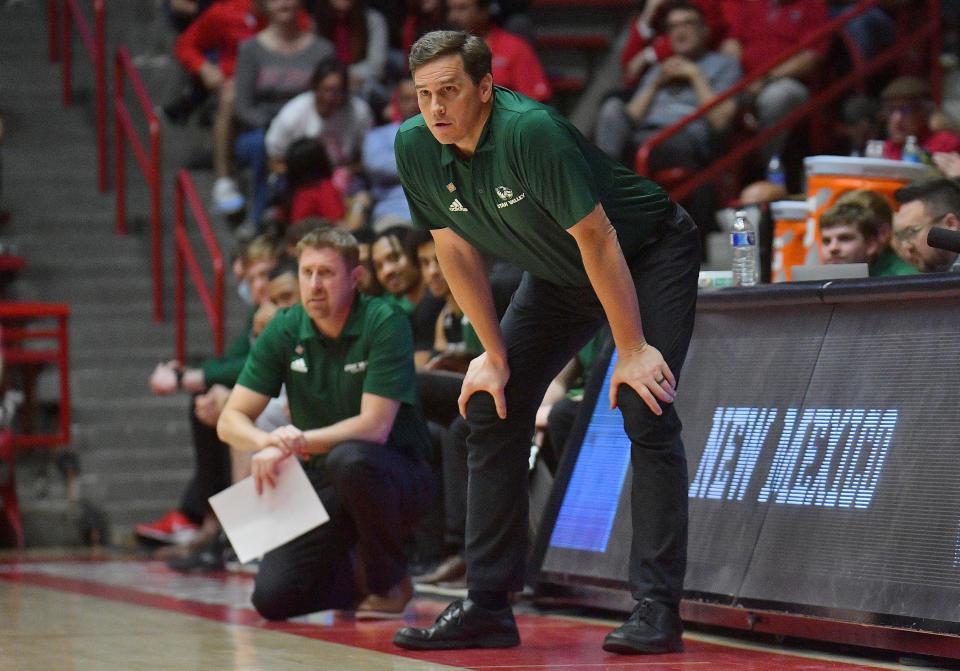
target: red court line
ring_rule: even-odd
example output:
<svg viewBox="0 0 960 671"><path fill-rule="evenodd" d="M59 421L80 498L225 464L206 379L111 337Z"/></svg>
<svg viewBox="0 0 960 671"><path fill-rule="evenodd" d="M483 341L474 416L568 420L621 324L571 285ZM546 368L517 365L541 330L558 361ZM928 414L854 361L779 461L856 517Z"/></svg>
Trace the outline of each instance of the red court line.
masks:
<svg viewBox="0 0 960 671"><path fill-rule="evenodd" d="M404 651L392 645L392 637L397 628L405 625L428 626L445 606L440 602L417 598L406 620L361 621L336 613L330 623L267 622L251 608L239 608L187 600L132 588L101 584L94 581L56 576L31 571L28 563L10 572L0 572L0 579L200 617L215 621L261 628L413 659L478 670L496 668L518 671L525 669L604 669L658 671L675 671L710 667L710 671L816 671L843 669L847 671L867 671L878 667L824 660L714 644L687 639L685 653L656 656L622 656L605 653L599 646L610 627L543 616L521 614L517 616L522 642L521 647L504 650L471 650L424 652ZM220 573L224 581L252 581L252 576ZM164 568L156 570L148 569L153 577L168 572L171 578L182 576Z"/></svg>

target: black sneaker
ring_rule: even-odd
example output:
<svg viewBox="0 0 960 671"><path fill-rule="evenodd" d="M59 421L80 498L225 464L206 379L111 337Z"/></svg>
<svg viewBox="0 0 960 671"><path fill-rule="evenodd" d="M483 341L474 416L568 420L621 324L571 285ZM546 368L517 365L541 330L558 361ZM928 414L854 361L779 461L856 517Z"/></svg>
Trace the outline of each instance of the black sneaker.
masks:
<svg viewBox="0 0 960 671"><path fill-rule="evenodd" d="M607 635L602 646L605 651L621 654L658 654L683 651L682 624L677 609L648 598L640 601L627 621L621 626Z"/></svg>
<svg viewBox="0 0 960 671"><path fill-rule="evenodd" d="M166 120L174 124L182 126L187 124L191 117L207 98L209 94L202 85L192 83L184 89L179 97L167 104L163 105L161 109Z"/></svg>
<svg viewBox="0 0 960 671"><path fill-rule="evenodd" d="M231 546L221 530L212 540L186 556L170 558L167 562L168 567L181 573L200 572L215 572L225 570L225 550Z"/></svg>
<svg viewBox="0 0 960 671"><path fill-rule="evenodd" d="M510 607L494 611L482 608L469 599L453 601L430 628L405 627L396 632L393 643L399 647L414 650L442 650L476 648L506 648L519 646L520 639L513 613Z"/></svg>

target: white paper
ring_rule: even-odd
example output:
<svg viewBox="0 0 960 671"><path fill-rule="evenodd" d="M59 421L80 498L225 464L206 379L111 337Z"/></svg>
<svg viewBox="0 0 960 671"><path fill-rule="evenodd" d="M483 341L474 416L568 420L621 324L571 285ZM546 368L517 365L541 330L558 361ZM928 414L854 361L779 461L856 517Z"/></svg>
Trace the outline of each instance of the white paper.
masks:
<svg viewBox="0 0 960 671"><path fill-rule="evenodd" d="M298 459L290 457L279 462L275 488L265 484L261 496L256 493L252 477L247 477L208 499L240 561L245 563L262 555L319 526L329 520L329 516L304 471Z"/></svg>

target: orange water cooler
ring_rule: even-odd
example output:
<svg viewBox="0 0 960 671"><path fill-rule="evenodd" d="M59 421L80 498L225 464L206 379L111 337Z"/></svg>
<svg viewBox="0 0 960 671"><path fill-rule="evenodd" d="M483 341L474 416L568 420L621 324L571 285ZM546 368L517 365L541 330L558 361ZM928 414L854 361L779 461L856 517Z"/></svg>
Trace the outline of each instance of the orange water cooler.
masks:
<svg viewBox="0 0 960 671"><path fill-rule="evenodd" d="M886 197L894 211L899 208L892 195L898 188L916 180L937 175L936 171L926 164L876 158L819 155L804 158L807 204L811 219L807 228L812 231L811 249L814 253L809 263L817 263L820 241L817 223L823 211L832 206L841 194L856 189L868 189Z"/></svg>
<svg viewBox="0 0 960 671"><path fill-rule="evenodd" d="M791 281L791 266L818 263L815 220L809 216L807 201L783 200L770 203L770 211L773 222L773 234L771 264L771 282Z"/></svg>

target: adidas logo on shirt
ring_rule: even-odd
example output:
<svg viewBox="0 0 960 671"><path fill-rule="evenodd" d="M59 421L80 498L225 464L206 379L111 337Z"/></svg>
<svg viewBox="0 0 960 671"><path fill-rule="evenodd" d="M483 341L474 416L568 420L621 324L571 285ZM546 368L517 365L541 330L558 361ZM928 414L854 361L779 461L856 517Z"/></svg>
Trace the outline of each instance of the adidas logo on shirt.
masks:
<svg viewBox="0 0 960 671"><path fill-rule="evenodd" d="M303 358L299 358L291 362L290 369L295 372L305 373L309 371L306 363Z"/></svg>
<svg viewBox="0 0 960 671"><path fill-rule="evenodd" d="M459 199L455 199L449 206L449 211L454 212L468 212L469 210L460 203Z"/></svg>

